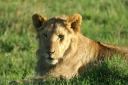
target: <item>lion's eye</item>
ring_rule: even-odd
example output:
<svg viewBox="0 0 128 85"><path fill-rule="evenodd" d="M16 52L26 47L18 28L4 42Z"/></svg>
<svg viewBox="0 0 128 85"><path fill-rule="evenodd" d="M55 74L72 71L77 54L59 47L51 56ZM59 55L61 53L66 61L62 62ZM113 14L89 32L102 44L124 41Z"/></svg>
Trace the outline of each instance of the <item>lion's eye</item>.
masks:
<svg viewBox="0 0 128 85"><path fill-rule="evenodd" d="M64 39L64 35L60 34L58 36L60 40L63 40Z"/></svg>

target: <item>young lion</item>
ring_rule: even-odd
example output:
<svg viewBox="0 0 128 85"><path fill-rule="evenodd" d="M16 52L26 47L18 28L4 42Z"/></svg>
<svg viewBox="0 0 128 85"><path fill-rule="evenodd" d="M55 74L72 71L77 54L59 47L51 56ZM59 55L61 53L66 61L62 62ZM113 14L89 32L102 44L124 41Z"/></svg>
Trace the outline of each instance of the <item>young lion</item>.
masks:
<svg viewBox="0 0 128 85"><path fill-rule="evenodd" d="M45 79L48 76L52 76L57 78L59 77L63 77L67 79L73 78L75 76L85 71L82 69L87 67L86 66L86 65L95 60L100 60L106 57L111 57L113 54L118 53L127 58L128 54L128 49L122 48L117 46L104 44L90 39L84 36L80 33L80 28L82 20L82 18L80 14L76 14L72 16L52 17L54 18L47 19L37 14L34 14L32 17L33 23L37 32L37 37L39 41L39 48L37 52L38 58L37 67L37 71L38 75L42 76L42 77L38 79L38 78L34 80L37 81L42 80L45 75Z"/></svg>
<svg viewBox="0 0 128 85"><path fill-rule="evenodd" d="M84 66L86 67L86 64L90 63L90 62L95 60L99 60L105 57L109 57L113 55L115 53L119 53L123 56L128 56L128 49L121 48L117 46L109 45L94 41L84 36L80 33L80 28L82 20L82 18L80 14L76 14L72 16L52 17L54 18L47 19L37 14L34 14L32 17L33 23L36 29L38 38L39 40L39 48L37 52L38 56L37 70L38 74L42 76L47 74L56 77L64 76L63 77L67 78L65 79L69 79L79 74L79 72L80 68Z"/></svg>

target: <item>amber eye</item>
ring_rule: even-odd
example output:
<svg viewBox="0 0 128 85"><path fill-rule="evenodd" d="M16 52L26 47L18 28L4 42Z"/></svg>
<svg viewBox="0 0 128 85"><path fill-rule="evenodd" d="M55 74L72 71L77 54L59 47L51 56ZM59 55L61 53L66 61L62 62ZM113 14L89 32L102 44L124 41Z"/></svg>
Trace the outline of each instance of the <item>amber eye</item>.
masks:
<svg viewBox="0 0 128 85"><path fill-rule="evenodd" d="M60 34L58 36L61 41L64 39L64 35Z"/></svg>

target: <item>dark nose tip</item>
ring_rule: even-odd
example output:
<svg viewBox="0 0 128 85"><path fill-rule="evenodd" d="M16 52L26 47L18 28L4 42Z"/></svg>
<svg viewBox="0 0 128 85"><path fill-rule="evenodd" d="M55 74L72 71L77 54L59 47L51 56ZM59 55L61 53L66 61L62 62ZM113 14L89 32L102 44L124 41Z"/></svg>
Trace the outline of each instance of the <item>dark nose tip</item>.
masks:
<svg viewBox="0 0 128 85"><path fill-rule="evenodd" d="M48 58L49 60L53 60L53 58L49 56Z"/></svg>

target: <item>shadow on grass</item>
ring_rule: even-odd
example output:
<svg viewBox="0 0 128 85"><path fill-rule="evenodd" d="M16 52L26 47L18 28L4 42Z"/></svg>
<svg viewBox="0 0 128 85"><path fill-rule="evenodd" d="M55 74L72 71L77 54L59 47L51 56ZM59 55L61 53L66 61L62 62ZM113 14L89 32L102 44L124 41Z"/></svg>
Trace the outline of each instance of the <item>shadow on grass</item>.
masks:
<svg viewBox="0 0 128 85"><path fill-rule="evenodd" d="M124 74L119 71L121 70L117 70L119 69L114 67L109 67L107 63L105 62L101 62L103 63L96 65L91 66L93 67L88 67L84 74L81 74L83 75L79 77L80 81L88 80L90 84L91 85L127 85L128 83L128 74Z"/></svg>
<svg viewBox="0 0 128 85"><path fill-rule="evenodd" d="M108 63L104 62L101 63L100 64L98 63L93 63L92 65L92 63L88 65L87 69L84 73L77 77L73 79L69 80L63 80L65 79L57 80L50 80L44 83L43 85L52 85L50 84L55 85L127 85L128 83L128 76L127 72L125 75L122 71L119 71L123 69L119 69L118 66L109 66ZM125 68L127 68L126 66Z"/></svg>
<svg viewBox="0 0 128 85"><path fill-rule="evenodd" d="M126 66L122 64L126 64L121 62L119 61L116 65L114 60L114 62L112 61L109 62L105 62L95 63L97 62L89 63L88 65L85 72L81 74L81 75L70 80L60 79L52 79L42 83L40 82L41 83L28 84L31 85L127 85L128 83L128 69L127 64ZM120 68L120 65L122 65L124 66ZM112 63L112 65L109 65L109 63Z"/></svg>

